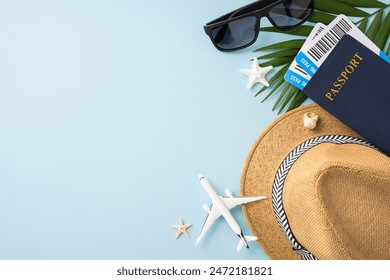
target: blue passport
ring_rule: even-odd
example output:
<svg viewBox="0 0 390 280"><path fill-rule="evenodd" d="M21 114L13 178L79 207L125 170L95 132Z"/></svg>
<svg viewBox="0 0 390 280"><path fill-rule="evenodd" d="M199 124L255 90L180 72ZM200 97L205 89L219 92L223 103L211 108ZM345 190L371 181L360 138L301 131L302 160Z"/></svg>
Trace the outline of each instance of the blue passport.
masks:
<svg viewBox="0 0 390 280"><path fill-rule="evenodd" d="M303 90L306 95L345 124L375 145L386 154L390 156L390 64L349 35L345 35L340 41Z"/></svg>

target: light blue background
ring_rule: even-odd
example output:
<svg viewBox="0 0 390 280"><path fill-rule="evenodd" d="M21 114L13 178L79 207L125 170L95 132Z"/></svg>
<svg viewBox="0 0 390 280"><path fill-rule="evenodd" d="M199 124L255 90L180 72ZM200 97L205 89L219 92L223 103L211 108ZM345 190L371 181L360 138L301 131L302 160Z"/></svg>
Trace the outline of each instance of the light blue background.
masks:
<svg viewBox="0 0 390 280"><path fill-rule="evenodd" d="M236 253L237 238L223 220L218 220L199 246L194 245L206 215L200 205L211 202L199 183L198 174L205 175L221 195L228 186L237 196L242 167L250 147L256 138L277 115L271 111L275 97L264 103L253 95L262 87L258 84L250 90L246 89L247 77L239 73L239 69L251 67L252 50L265 44L288 39L287 35L263 33L253 47L234 53L220 53L212 45L202 28L205 23L233 9L251 2L246 0L184 1L116 0L112 1L70 0L10 1L0 0L0 226L0 259L263 259L267 257L255 242L249 249ZM168 226L178 224L180 216L193 226L187 229L191 236L175 239L176 231ZM233 213L246 234L251 234L238 207Z"/></svg>

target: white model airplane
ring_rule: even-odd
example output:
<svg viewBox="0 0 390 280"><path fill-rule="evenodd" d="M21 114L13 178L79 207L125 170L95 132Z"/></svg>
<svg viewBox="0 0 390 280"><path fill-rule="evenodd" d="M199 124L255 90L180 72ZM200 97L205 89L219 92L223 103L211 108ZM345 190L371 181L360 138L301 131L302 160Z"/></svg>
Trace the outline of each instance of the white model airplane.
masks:
<svg viewBox="0 0 390 280"><path fill-rule="evenodd" d="M248 242L250 241L257 240L257 237L253 236L244 236L240 227L230 212L230 209L238 205L255 201L261 200L267 198L264 196L250 197L233 197L232 192L227 188L225 192L227 197L218 196L214 189L206 179L201 175L199 175L200 182L209 196L212 200L212 204L209 208L206 204L202 206L208 214L196 243L197 246L201 240L214 221L221 215L225 218L226 221L233 231L233 232L237 234L240 239L237 248L237 253L244 245L249 249Z"/></svg>

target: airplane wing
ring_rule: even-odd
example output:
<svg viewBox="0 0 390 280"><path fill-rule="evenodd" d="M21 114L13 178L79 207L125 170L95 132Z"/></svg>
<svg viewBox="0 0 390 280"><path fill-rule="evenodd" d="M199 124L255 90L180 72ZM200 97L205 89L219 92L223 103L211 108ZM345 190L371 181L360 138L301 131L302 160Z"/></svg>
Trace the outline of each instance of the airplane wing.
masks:
<svg viewBox="0 0 390 280"><path fill-rule="evenodd" d="M221 214L218 208L217 207L213 207L213 205L211 205L209 212L204 223L200 233L197 240L196 245L199 243L212 224Z"/></svg>
<svg viewBox="0 0 390 280"><path fill-rule="evenodd" d="M261 200L268 198L264 196L258 196L256 197L221 197L222 200L228 209L234 208L235 206L251 202Z"/></svg>

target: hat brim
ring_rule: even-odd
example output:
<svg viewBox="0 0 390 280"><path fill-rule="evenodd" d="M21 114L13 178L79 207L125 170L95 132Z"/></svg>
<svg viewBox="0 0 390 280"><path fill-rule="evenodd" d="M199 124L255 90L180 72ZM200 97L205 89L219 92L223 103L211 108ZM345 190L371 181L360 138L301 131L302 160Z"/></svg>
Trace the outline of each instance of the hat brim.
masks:
<svg viewBox="0 0 390 280"><path fill-rule="evenodd" d="M311 104L291 111L276 119L256 140L249 153L245 162L241 176L240 185L240 192L242 196L267 196L267 199L256 203L251 203L243 206L243 213L249 227L254 235L258 237L258 242L266 254L272 259L280 259L289 260L300 259L299 255L293 251L291 245L280 228L275 217L272 204L272 187L276 172L279 166L286 156L296 147L307 140L318 136L327 135L341 135L357 137L363 140L365 139L352 130L316 104ZM312 130L303 126L303 115L309 112L315 113L320 117L316 127Z"/></svg>

